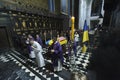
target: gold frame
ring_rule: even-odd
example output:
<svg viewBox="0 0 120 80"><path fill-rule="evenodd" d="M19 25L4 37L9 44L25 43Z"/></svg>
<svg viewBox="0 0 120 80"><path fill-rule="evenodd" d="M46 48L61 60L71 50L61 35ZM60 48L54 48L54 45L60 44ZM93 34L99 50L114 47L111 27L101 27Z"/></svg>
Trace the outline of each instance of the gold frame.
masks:
<svg viewBox="0 0 120 80"><path fill-rule="evenodd" d="M26 22L24 21L22 21L22 27L25 28L26 28Z"/></svg>

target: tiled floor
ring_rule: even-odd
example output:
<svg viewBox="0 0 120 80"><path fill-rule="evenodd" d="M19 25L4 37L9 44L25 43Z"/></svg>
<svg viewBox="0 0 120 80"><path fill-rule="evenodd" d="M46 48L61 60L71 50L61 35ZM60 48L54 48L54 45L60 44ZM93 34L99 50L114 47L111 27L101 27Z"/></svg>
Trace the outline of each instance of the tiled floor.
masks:
<svg viewBox="0 0 120 80"><path fill-rule="evenodd" d="M51 63L50 63L51 61L47 59L46 60L46 66L42 69L38 69L38 68L35 62L23 56L19 53L15 51L11 52L13 51L4 51L0 53L0 80L70 80L71 74L70 69L71 69L70 65L70 61L65 58L64 62L65 62L63 67L63 71L62 72L58 72L56 73L52 72L51 67ZM86 69L89 62L89 57L90 57L89 53L84 54L80 53L80 50L78 50L77 57L75 57L76 68L77 70L82 72L85 73L87 72L87 69Z"/></svg>
<svg viewBox="0 0 120 80"><path fill-rule="evenodd" d="M0 80L34 80L34 76L30 76L29 73L30 72L25 72L25 70L20 68L22 67L20 66L18 66L18 64L19 62L10 56L7 52L2 52L4 53L0 53Z"/></svg>

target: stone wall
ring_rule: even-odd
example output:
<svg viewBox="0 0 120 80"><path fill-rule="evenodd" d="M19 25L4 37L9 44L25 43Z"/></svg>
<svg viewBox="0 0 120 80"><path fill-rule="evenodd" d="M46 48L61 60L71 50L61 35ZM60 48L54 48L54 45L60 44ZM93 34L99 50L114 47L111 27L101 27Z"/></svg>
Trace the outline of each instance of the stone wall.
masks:
<svg viewBox="0 0 120 80"><path fill-rule="evenodd" d="M119 27L120 23L120 1L116 0L105 0L104 7L105 13L103 23L104 28L111 30L116 27Z"/></svg>
<svg viewBox="0 0 120 80"><path fill-rule="evenodd" d="M49 11L49 5L48 0L0 0L0 8L8 9L17 10L17 11L20 10L18 11L31 12L38 13L40 11L44 11L42 10L47 11ZM60 14L60 0L54 0L55 2L55 12L56 14Z"/></svg>
<svg viewBox="0 0 120 80"><path fill-rule="evenodd" d="M60 6L60 0L54 0L55 2L55 11L58 15L60 12L60 8L61 4Z"/></svg>
<svg viewBox="0 0 120 80"><path fill-rule="evenodd" d="M6 5L3 6L7 5L8 7L12 5L15 6L20 7L24 7L22 8L27 7L40 8L48 9L48 0L1 0L0 2L1 2Z"/></svg>

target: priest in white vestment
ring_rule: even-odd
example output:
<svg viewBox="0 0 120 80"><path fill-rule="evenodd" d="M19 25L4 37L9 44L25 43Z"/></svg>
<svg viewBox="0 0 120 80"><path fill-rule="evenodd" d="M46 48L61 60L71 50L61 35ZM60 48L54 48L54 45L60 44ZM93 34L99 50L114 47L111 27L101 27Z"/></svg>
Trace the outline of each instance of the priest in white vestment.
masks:
<svg viewBox="0 0 120 80"><path fill-rule="evenodd" d="M41 67L45 66L45 63L44 58L42 54L43 50L40 44L32 39L31 38L30 42L36 57L36 59L38 66L38 67L42 68Z"/></svg>

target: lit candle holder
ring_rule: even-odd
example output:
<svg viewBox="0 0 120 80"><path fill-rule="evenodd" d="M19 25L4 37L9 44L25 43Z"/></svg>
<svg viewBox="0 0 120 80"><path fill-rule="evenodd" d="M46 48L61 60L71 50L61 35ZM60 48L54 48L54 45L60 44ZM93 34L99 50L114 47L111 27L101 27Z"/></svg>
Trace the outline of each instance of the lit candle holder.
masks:
<svg viewBox="0 0 120 80"><path fill-rule="evenodd" d="M74 29L75 17L73 15L71 18L71 24L72 22L71 29L71 40L74 41Z"/></svg>

